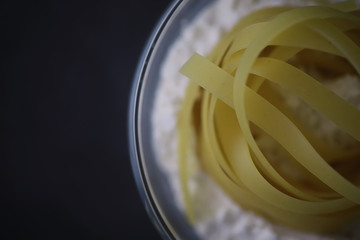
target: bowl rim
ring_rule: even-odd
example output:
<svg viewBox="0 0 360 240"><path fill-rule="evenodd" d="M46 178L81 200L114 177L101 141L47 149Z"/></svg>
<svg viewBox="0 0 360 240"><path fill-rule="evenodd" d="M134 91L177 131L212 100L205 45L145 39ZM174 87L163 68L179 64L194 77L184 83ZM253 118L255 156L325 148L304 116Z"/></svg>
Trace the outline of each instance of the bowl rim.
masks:
<svg viewBox="0 0 360 240"><path fill-rule="evenodd" d="M184 0L173 0L169 5L160 18L154 28L141 54L135 73L130 94L130 101L128 107L128 136L130 156L132 170L139 194L150 219L158 231L164 239L176 239L175 235L165 221L160 210L151 194L149 183L145 180L145 171L141 159L141 153L139 135L139 115L141 91L152 53L160 38L163 31L176 11Z"/></svg>

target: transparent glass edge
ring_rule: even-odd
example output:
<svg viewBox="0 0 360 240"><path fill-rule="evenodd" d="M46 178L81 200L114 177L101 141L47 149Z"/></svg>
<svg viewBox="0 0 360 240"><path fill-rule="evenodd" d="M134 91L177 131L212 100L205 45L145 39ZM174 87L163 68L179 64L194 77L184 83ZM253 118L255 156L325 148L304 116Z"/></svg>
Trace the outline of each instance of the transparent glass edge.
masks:
<svg viewBox="0 0 360 240"><path fill-rule="evenodd" d="M157 206L156 201L151 195L151 188L144 177L146 177L141 161L141 151L139 148L138 140L139 132L141 132L139 121L140 117L138 112L141 94L140 92L142 81L146 78L145 74L151 57L152 52L161 35L164 28L184 0L174 0L164 12L151 34L138 62L138 63L133 80L130 96L130 100L128 110L128 134L130 157L132 170L140 197L150 218L163 239L176 239L176 234L169 224L165 222L166 220L159 207Z"/></svg>

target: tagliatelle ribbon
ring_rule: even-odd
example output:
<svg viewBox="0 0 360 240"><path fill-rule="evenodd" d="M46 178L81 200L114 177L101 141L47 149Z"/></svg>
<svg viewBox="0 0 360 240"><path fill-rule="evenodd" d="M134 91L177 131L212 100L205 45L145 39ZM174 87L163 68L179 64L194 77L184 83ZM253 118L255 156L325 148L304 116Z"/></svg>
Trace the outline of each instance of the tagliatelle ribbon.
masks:
<svg viewBox="0 0 360 240"><path fill-rule="evenodd" d="M179 117L179 158L181 182L188 216L194 222L193 209L187 185L188 177L186 164L187 144L194 114L201 118L197 139L202 166L234 200L243 206L265 215L270 219L295 228L313 231L328 231L341 226L360 214L360 188L345 175L336 170L324 156L330 156L325 152L333 152L338 159L349 155L343 150L323 145L305 126L296 122L275 98L279 94L269 86L277 86L284 91L296 96L323 115L360 143L360 111L349 103L328 89L315 78L289 62L304 50L326 54L342 61L359 76L360 72L360 42L349 35L360 31L360 17L353 13L357 8L354 0L326 6L316 6L292 8L288 7L268 8L251 14L238 23L231 32L220 41L208 58L195 54L182 67L181 72L191 80ZM289 156L287 161L296 167L296 173L307 177L313 186L307 186L297 182L271 162L258 146L251 125L272 138ZM195 101L201 101L201 113L194 112ZM265 97L265 93L273 95L274 99Z"/></svg>

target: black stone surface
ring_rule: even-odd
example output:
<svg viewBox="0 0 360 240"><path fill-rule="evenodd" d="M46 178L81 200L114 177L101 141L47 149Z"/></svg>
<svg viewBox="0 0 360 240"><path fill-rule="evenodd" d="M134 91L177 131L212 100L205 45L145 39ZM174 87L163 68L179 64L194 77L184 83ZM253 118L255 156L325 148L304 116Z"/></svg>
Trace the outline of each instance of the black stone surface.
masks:
<svg viewBox="0 0 360 240"><path fill-rule="evenodd" d="M1 152L0 169L1 191L0 195L1 211L0 239L160 239L159 235L148 217L137 190L131 169L127 139L127 114L130 89L137 62L148 38L161 15L170 4L169 0L118 1L9 1L1 3L0 9L2 30L1 98L1 134L3 142Z"/></svg>

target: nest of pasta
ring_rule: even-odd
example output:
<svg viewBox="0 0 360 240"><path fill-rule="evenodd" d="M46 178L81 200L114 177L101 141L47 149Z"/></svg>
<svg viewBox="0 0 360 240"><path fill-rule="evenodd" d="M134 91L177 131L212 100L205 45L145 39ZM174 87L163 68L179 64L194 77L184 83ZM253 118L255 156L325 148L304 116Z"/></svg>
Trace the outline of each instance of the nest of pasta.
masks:
<svg viewBox="0 0 360 240"><path fill-rule="evenodd" d="M191 79L179 117L179 153L181 180L189 220L193 220L193 212L187 184L188 175L187 162L188 142L193 130L196 137L198 154L203 167L228 194L231 198L242 206L261 214L271 220L297 229L322 232L337 229L357 218L360 212L360 110L353 104L327 87L329 82L349 76L359 82L360 66L360 13L354 0L323 6L292 7L288 6L267 8L255 12L242 19L218 44L207 58L194 53L180 71ZM317 119L323 119L316 125L311 125L305 116L299 116L298 111L287 103L289 99L295 99L305 109L315 113ZM320 124L329 124L333 126L331 131L336 141L325 141L323 136L316 131ZM276 154L270 153L264 143L264 139L276 150Z"/></svg>

